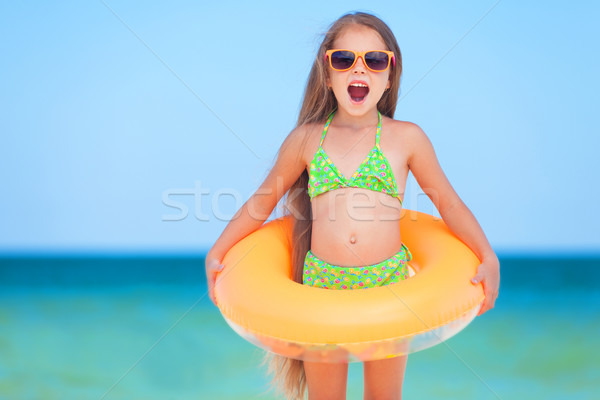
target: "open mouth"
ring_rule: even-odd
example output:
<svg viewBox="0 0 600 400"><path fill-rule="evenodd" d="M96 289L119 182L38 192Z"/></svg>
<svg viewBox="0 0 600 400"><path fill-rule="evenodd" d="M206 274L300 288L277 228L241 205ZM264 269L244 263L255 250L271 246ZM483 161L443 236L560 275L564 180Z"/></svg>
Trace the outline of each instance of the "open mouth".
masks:
<svg viewBox="0 0 600 400"><path fill-rule="evenodd" d="M352 82L348 88L348 92L353 102L362 102L365 98L369 92L369 90L368 86L364 83Z"/></svg>

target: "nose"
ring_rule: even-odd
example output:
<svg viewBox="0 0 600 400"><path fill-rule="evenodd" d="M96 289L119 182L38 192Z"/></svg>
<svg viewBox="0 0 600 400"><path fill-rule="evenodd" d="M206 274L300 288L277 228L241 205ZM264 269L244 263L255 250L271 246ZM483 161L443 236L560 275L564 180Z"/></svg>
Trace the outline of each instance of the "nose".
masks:
<svg viewBox="0 0 600 400"><path fill-rule="evenodd" d="M353 69L353 72L361 73L365 73L366 71L366 67L364 63L364 60L362 56L359 56L354 65L352 69Z"/></svg>

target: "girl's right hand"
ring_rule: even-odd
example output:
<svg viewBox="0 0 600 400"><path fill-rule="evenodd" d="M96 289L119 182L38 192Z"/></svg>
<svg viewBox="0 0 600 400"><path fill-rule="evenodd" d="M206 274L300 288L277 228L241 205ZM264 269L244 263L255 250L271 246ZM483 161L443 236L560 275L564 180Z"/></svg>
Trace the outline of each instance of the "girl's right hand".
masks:
<svg viewBox="0 0 600 400"><path fill-rule="evenodd" d="M217 276L223 270L223 266L217 258L207 256L205 263L209 296L212 302L217 305L216 301L215 292L214 288L215 288Z"/></svg>

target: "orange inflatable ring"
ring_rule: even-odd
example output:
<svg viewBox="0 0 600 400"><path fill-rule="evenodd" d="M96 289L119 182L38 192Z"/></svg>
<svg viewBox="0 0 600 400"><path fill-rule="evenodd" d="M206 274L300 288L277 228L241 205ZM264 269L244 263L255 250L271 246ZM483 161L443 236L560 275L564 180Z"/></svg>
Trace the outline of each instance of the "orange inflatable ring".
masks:
<svg viewBox="0 0 600 400"><path fill-rule="evenodd" d="M224 268L218 276L215 291L218 306L227 323L242 337L265 350L295 359L326 362L348 362L373 360L403 355L425 349L441 342L456 334L472 321L478 313L484 297L481 285L474 285L469 281L475 274L479 261L469 248L453 235L441 220L430 215L405 209L400 222L403 241L414 256L409 265L416 273L408 279L385 287L351 290L329 290L301 285L291 280L291 252L290 239L291 221L289 217L271 221L243 239L230 249L223 260Z"/></svg>

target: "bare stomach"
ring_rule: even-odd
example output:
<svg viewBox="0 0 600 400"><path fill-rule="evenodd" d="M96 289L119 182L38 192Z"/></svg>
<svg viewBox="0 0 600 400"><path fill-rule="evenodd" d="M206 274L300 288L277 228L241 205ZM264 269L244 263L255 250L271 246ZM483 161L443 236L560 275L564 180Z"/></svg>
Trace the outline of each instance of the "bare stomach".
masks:
<svg viewBox="0 0 600 400"><path fill-rule="evenodd" d="M312 199L312 207L313 221L311 243L311 251L315 256L328 263L340 266L362 266L378 263L397 253L401 248L401 238L399 226L399 220L401 212L401 204L398 199L386 194L366 189L350 188L345 188L327 192Z"/></svg>

